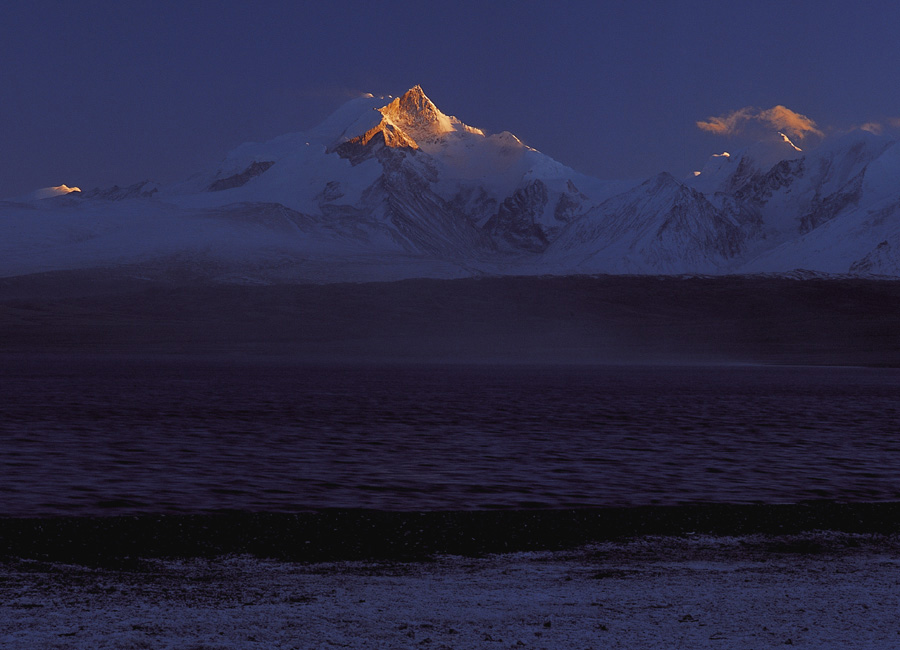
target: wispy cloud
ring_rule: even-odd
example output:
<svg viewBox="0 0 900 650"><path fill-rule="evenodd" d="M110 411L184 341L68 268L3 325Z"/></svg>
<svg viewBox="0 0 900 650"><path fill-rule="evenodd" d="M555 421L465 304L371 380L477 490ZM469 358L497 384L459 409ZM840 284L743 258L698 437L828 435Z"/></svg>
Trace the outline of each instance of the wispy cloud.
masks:
<svg viewBox="0 0 900 650"><path fill-rule="evenodd" d="M881 135L884 130L884 125L880 123L876 122L868 122L857 127L862 130L867 131L876 135Z"/></svg>
<svg viewBox="0 0 900 650"><path fill-rule="evenodd" d="M718 135L730 135L739 132L744 123L753 117L753 111L757 110L747 107L722 116L710 116L707 121L697 121L696 124L700 129L712 132Z"/></svg>
<svg viewBox="0 0 900 650"><path fill-rule="evenodd" d="M711 116L707 120L695 122L700 129L720 135L734 135L743 132L750 123L764 124L784 133L794 139L800 140L809 135L824 135L813 120L782 105L777 105L768 109L760 109L753 107L745 107L721 116Z"/></svg>
<svg viewBox="0 0 900 650"><path fill-rule="evenodd" d="M303 90L301 93L304 97L343 100L347 100L368 95L369 93L357 89L339 85L326 85L324 86L316 86Z"/></svg>
<svg viewBox="0 0 900 650"><path fill-rule="evenodd" d="M871 121L851 127L853 129L858 129L870 132L876 135L881 135L887 132L895 132L900 130L900 117L888 117L880 120L875 120Z"/></svg>

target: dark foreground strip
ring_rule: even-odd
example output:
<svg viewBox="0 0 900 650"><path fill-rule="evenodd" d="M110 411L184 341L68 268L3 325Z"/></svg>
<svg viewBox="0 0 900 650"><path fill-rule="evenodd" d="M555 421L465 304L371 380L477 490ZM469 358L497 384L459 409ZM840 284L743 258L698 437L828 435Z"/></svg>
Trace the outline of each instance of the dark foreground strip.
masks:
<svg viewBox="0 0 900 650"><path fill-rule="evenodd" d="M900 532L900 503L843 504L818 502L786 505L733 505L723 504L560 510L390 512L367 510L327 510L297 514L233 512L198 515L159 515L53 518L0 518L0 556L104 565L128 558L173 557L213 557L230 554L241 554L295 561L421 559L440 553L466 555L536 550L559 550L589 543L645 535L681 535L689 533L721 535L771 534L788 535L814 530L890 534Z"/></svg>

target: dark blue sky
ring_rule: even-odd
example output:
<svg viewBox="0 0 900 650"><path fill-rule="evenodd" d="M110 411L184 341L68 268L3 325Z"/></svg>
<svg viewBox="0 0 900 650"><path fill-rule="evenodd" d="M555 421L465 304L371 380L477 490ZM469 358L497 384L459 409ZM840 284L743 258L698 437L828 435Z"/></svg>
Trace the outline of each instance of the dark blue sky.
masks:
<svg viewBox="0 0 900 650"><path fill-rule="evenodd" d="M749 106L765 109L781 104L816 121L823 132L899 117L900 5L894 2L720 2L491 2L331 2L24 2L5 5L0 35L0 198L59 183L87 187L128 184L145 179L172 182L214 163L239 143L310 128L354 93L399 94L418 82L443 111L489 131L510 130L530 145L579 170L605 178L646 176L664 169L680 176L700 167L709 153L740 147L746 136L723 137L701 131L694 123Z"/></svg>

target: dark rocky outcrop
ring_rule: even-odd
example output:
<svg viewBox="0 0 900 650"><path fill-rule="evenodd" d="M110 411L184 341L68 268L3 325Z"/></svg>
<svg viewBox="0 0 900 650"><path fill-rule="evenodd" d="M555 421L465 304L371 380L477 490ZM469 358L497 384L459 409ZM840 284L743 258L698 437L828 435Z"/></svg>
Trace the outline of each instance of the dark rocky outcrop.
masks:
<svg viewBox="0 0 900 650"><path fill-rule="evenodd" d="M549 242L545 232L536 221L543 212L549 199L547 186L541 180L534 180L529 183L504 200L496 214L484 226L485 231L503 246L540 253L548 246Z"/></svg>
<svg viewBox="0 0 900 650"><path fill-rule="evenodd" d="M210 184L207 190L212 192L221 191L243 186L252 179L262 174L275 164L271 161L256 161L241 172L225 178L219 179Z"/></svg>

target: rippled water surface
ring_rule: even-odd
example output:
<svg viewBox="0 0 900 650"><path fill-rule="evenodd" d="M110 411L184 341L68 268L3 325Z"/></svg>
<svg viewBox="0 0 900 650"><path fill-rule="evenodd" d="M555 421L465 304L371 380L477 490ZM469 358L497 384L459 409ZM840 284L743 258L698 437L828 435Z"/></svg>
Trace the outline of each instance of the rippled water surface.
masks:
<svg viewBox="0 0 900 650"><path fill-rule="evenodd" d="M364 507L411 510L656 504L695 502L783 502L826 498L853 501L900 500L900 371L892 369L769 367L319 367L257 362L5 359L0 372L0 515L109 514L132 512L197 512L223 508L284 511L326 507Z"/></svg>

